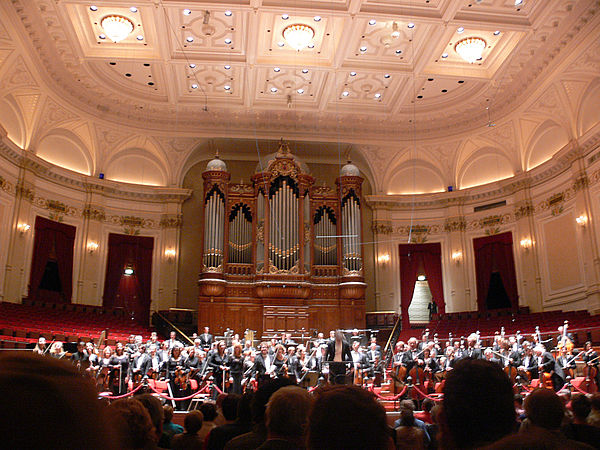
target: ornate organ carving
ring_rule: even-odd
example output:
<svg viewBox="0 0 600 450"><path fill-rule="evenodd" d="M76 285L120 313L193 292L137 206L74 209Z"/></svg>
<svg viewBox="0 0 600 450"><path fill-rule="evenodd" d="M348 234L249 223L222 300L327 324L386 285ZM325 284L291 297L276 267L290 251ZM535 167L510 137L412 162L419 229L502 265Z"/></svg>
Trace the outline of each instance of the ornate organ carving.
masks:
<svg viewBox="0 0 600 450"><path fill-rule="evenodd" d="M209 163L204 174L204 208L202 268L200 280L199 326L208 325L217 330L228 327L241 331L248 328L264 333L318 329L328 330L333 328L362 326L364 322L364 290L362 252L361 178L357 168L349 163L343 167L335 189L325 186L315 186L306 166L290 153L288 146L282 142L278 150L251 179L252 184L230 184L226 164L217 157Z"/></svg>

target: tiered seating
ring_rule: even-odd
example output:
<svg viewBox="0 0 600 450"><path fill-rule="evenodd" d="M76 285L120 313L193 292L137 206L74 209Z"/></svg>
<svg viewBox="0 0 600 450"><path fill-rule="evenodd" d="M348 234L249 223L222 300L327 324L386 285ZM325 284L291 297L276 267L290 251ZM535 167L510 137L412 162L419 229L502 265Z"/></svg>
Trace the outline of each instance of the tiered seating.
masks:
<svg viewBox="0 0 600 450"><path fill-rule="evenodd" d="M455 340L479 330L484 343L488 339L493 338L495 332L504 327L507 335L511 335L519 331L523 335L532 335L538 325L543 338L556 336L558 327L567 319L569 332L573 334L579 346L588 340L592 340L596 344L600 343L600 315L592 316L586 311L551 311L547 312L523 314L524 313L512 314L508 312L502 315L490 316L475 312L467 312L447 314L442 317L429 323L428 327L432 336L437 332L439 340L446 340L451 332ZM405 340L412 336L421 337L422 329L402 330L400 339Z"/></svg>
<svg viewBox="0 0 600 450"><path fill-rule="evenodd" d="M48 304L44 305L18 304L3 302L0 305L0 341L19 348L36 341L41 335L48 340L54 339L66 342L75 342L80 339L87 341L91 339L98 339L103 330L108 330L107 344L113 344L117 341L125 342L130 334L141 335L148 339L150 330L124 317L120 314L97 307L84 308L84 305L61 304L53 305Z"/></svg>

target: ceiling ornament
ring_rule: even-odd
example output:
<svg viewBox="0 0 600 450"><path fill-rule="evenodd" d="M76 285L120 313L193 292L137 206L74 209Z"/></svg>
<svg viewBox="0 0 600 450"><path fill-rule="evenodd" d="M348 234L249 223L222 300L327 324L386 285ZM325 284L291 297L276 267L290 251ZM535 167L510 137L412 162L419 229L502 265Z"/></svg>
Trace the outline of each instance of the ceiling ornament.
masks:
<svg viewBox="0 0 600 450"><path fill-rule="evenodd" d="M123 40L132 32L134 28L133 24L130 20L123 16L117 15L111 15L104 17L101 21L101 25L107 37L116 43Z"/></svg>
<svg viewBox="0 0 600 450"><path fill-rule="evenodd" d="M477 37L468 37L458 42L455 47L455 51L466 61L470 63L474 63L478 60L482 58L483 51L487 45L485 40L481 38Z"/></svg>
<svg viewBox="0 0 600 450"><path fill-rule="evenodd" d="M315 35L315 32L313 28L307 25L303 24L293 24L286 27L283 31L283 36L287 43L293 48L298 51L300 51L311 43L311 41Z"/></svg>

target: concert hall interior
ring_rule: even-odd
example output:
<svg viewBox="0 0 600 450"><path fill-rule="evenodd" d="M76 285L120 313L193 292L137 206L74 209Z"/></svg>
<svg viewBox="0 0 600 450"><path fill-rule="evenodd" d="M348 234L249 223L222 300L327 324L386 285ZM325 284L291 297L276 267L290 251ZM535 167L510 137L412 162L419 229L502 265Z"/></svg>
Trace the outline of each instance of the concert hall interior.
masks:
<svg viewBox="0 0 600 450"><path fill-rule="evenodd" d="M66 353L75 353L76 341L114 348L138 335L145 343L153 331L166 340L172 330L186 347L206 328L229 345L236 333L260 354L260 342L303 344L316 343L326 347L335 330L345 331L344 352L354 339L366 347L374 337L390 393L409 385L391 380L396 342L425 334L439 347L457 341L467 350L492 348L502 334L518 342L520 336L557 351L567 341L587 355L600 343L600 3L596 0L188 0L0 0L0 350L30 349L40 341L64 342ZM577 361L578 390L591 385L586 365ZM114 394L128 389L124 377Z"/></svg>

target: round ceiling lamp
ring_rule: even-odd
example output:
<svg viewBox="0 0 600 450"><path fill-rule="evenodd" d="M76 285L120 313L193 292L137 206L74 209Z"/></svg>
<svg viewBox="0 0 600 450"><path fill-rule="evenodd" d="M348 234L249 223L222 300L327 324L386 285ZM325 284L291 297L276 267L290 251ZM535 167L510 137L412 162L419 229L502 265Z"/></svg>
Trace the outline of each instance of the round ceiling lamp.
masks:
<svg viewBox="0 0 600 450"><path fill-rule="evenodd" d="M307 25L303 24L293 24L286 27L283 31L283 36L287 43L293 48L298 51L300 51L309 45L314 37L315 33L313 28Z"/></svg>
<svg viewBox="0 0 600 450"><path fill-rule="evenodd" d="M473 63L482 58L483 51L487 45L485 40L478 37L468 37L458 42L455 47L455 51L466 61L470 63Z"/></svg>
<svg viewBox="0 0 600 450"><path fill-rule="evenodd" d="M130 20L123 16L115 15L111 15L104 17L101 21L101 26L104 30L106 35L114 42L116 43L123 40L132 32L134 28L133 24Z"/></svg>

